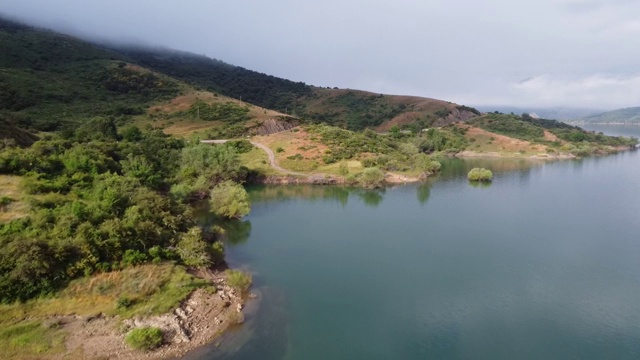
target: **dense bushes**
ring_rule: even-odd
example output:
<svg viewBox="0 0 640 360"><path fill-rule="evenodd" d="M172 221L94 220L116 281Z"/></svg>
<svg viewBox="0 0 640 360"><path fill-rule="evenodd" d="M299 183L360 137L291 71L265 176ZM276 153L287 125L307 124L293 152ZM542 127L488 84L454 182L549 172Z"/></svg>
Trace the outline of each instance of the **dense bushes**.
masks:
<svg viewBox="0 0 640 360"><path fill-rule="evenodd" d="M488 182L492 181L493 175L493 174L490 170L482 168L474 168L468 172L468 180L473 181L479 181Z"/></svg>
<svg viewBox="0 0 640 360"><path fill-rule="evenodd" d="M248 120L249 107L241 106L233 102L215 103L210 105L198 99L190 108L186 113L193 118L211 121L223 121L229 123L235 123Z"/></svg>
<svg viewBox="0 0 640 360"><path fill-rule="evenodd" d="M25 199L31 206L30 217L0 225L0 245L4 249L0 254L0 302L23 300L54 292L72 278L97 272L120 269L152 261L175 260L189 266L206 266L218 259L222 250L211 245L212 237L204 234L194 224L189 208L182 203L198 188L206 195L220 182L231 180L241 181L243 174L233 147L202 145L186 147L182 141L173 139L158 132L137 135L135 142L106 139L83 142L55 139L38 141L28 149L10 148L0 151L0 173L23 175L23 186L27 193L34 195ZM183 197L167 197L165 191L181 187L185 189ZM247 213L245 208L236 211ZM81 135L75 139L87 139Z"/></svg>

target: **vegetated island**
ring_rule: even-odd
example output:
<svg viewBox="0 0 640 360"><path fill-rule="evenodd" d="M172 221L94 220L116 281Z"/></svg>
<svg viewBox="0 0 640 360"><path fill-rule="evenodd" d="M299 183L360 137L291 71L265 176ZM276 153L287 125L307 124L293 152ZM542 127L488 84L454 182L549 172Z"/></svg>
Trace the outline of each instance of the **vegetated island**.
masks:
<svg viewBox="0 0 640 360"><path fill-rule="evenodd" d="M242 306L251 281L250 274L226 269L223 243L249 234L248 224L241 220L250 208L242 183L341 183L372 187L421 179L440 171L440 157L481 155L559 158L614 152L634 146L638 140L603 136L558 122L504 114L483 114L473 108L435 99L377 94L357 90L320 88L273 77L197 55L169 50L134 48L114 48L0 19L0 200L0 344L6 359L85 357L159 358L176 356L206 342L242 320ZM217 219L212 226L194 215L204 207ZM219 144L201 144L209 139L232 140Z"/></svg>

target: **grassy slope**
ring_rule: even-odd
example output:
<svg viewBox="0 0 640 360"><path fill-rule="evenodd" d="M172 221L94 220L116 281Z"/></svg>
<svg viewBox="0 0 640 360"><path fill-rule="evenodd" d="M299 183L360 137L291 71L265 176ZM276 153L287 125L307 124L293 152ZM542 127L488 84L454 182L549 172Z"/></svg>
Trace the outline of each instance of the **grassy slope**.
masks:
<svg viewBox="0 0 640 360"><path fill-rule="evenodd" d="M471 110L446 101L416 97L374 94L366 91L317 88L301 83L275 77L227 64L221 61L189 53L163 49L119 48L120 51L140 64L188 82L207 90L243 100L256 105L286 113L303 119L326 123L354 130L358 130L368 127L386 131L394 125L406 125L416 121L422 121L426 125L447 123L458 120L465 120L475 115Z"/></svg>
<svg viewBox="0 0 640 360"><path fill-rule="evenodd" d="M596 124L640 124L640 107L630 107L611 111L595 115L584 117L577 120L580 122Z"/></svg>
<svg viewBox="0 0 640 360"><path fill-rule="evenodd" d="M424 127L444 125L456 121L464 121L477 115L468 109L453 103L440 100L411 96L386 95L356 90L330 89L316 88L311 95L306 97L301 100L304 105L302 109L296 109L302 117L311 119L315 122L322 122L337 126L354 130L358 130L368 127L385 133L394 125L402 127L417 123Z"/></svg>

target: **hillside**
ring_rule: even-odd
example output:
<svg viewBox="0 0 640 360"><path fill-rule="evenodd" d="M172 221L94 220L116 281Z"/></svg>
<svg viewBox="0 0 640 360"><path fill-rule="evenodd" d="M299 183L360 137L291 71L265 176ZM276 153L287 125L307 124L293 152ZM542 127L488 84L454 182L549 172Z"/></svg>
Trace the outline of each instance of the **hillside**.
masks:
<svg viewBox="0 0 640 360"><path fill-rule="evenodd" d="M385 95L356 90L319 88L302 83L279 78L225 63L221 61L190 53L164 49L150 48L114 47L113 49L127 56L142 65L205 89L248 102L252 104L286 113L305 120L334 125L353 130L361 130L365 128L376 128L381 131L386 131L394 125L405 125L418 121L424 125L449 123L453 121L466 120L480 113L474 109L460 106L446 101L410 96Z"/></svg>
<svg viewBox="0 0 640 360"><path fill-rule="evenodd" d="M72 37L34 28L0 19L0 130L0 139L12 139L21 145L29 145L35 137L24 130L33 132L62 130L69 133L90 119L104 117L117 124L135 123L144 127L161 128L172 134L186 136L199 131L236 126L235 132L246 133L245 127L258 127L265 121L275 118L284 118L283 114L211 92L199 90L187 83L139 65L125 55Z"/></svg>
<svg viewBox="0 0 640 360"><path fill-rule="evenodd" d="M413 127L417 129L445 125L457 121L465 121L481 114L477 110L440 100L411 96L404 96L377 94L360 90L314 88L312 94L300 99L303 106L296 109L298 116L319 123L324 123L352 130L361 130L365 128L372 128L382 132L387 132L394 126L409 129Z"/></svg>
<svg viewBox="0 0 640 360"><path fill-rule="evenodd" d="M580 118L576 120L576 122L590 124L636 124L640 123L640 107L631 107L610 111L595 115Z"/></svg>

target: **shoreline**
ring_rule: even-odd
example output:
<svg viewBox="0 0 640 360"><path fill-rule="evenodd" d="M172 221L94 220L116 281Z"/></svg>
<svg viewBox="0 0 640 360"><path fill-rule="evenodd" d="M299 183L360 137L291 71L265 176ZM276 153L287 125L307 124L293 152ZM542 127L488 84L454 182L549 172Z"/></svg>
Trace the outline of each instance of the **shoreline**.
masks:
<svg viewBox="0 0 640 360"><path fill-rule="evenodd" d="M103 314L85 317L75 315L55 316L44 321L57 325L67 333L64 342L66 351L47 358L56 359L74 358L95 359L106 358L124 360L147 359L164 359L181 357L194 350L211 343L234 326L241 324L244 320L243 310L247 297L229 286L223 271L197 270L194 275L210 281L216 288L216 293L200 288L195 290L174 309L170 312L158 315L122 319L118 316L107 316ZM151 351L135 350L128 346L124 340L128 332L134 328L146 326L158 327L163 330L163 342L161 346Z"/></svg>
<svg viewBox="0 0 640 360"><path fill-rule="evenodd" d="M346 185L344 177L327 174L302 174L298 175L284 174L278 175L270 175L262 176L251 179L247 183L262 185ZM515 153L493 152L478 152L467 150L456 153L448 154L445 156L466 159L519 159L531 161L547 161L570 160L584 158L570 153L541 153L530 155ZM384 184L393 185L413 183L423 181L430 177L431 175L417 177L408 175L399 174L392 172L385 172ZM593 153L585 157L611 155L627 151L632 151L637 150L637 147L620 146L610 148L610 151L599 151ZM357 187L361 186L357 184L353 185Z"/></svg>

